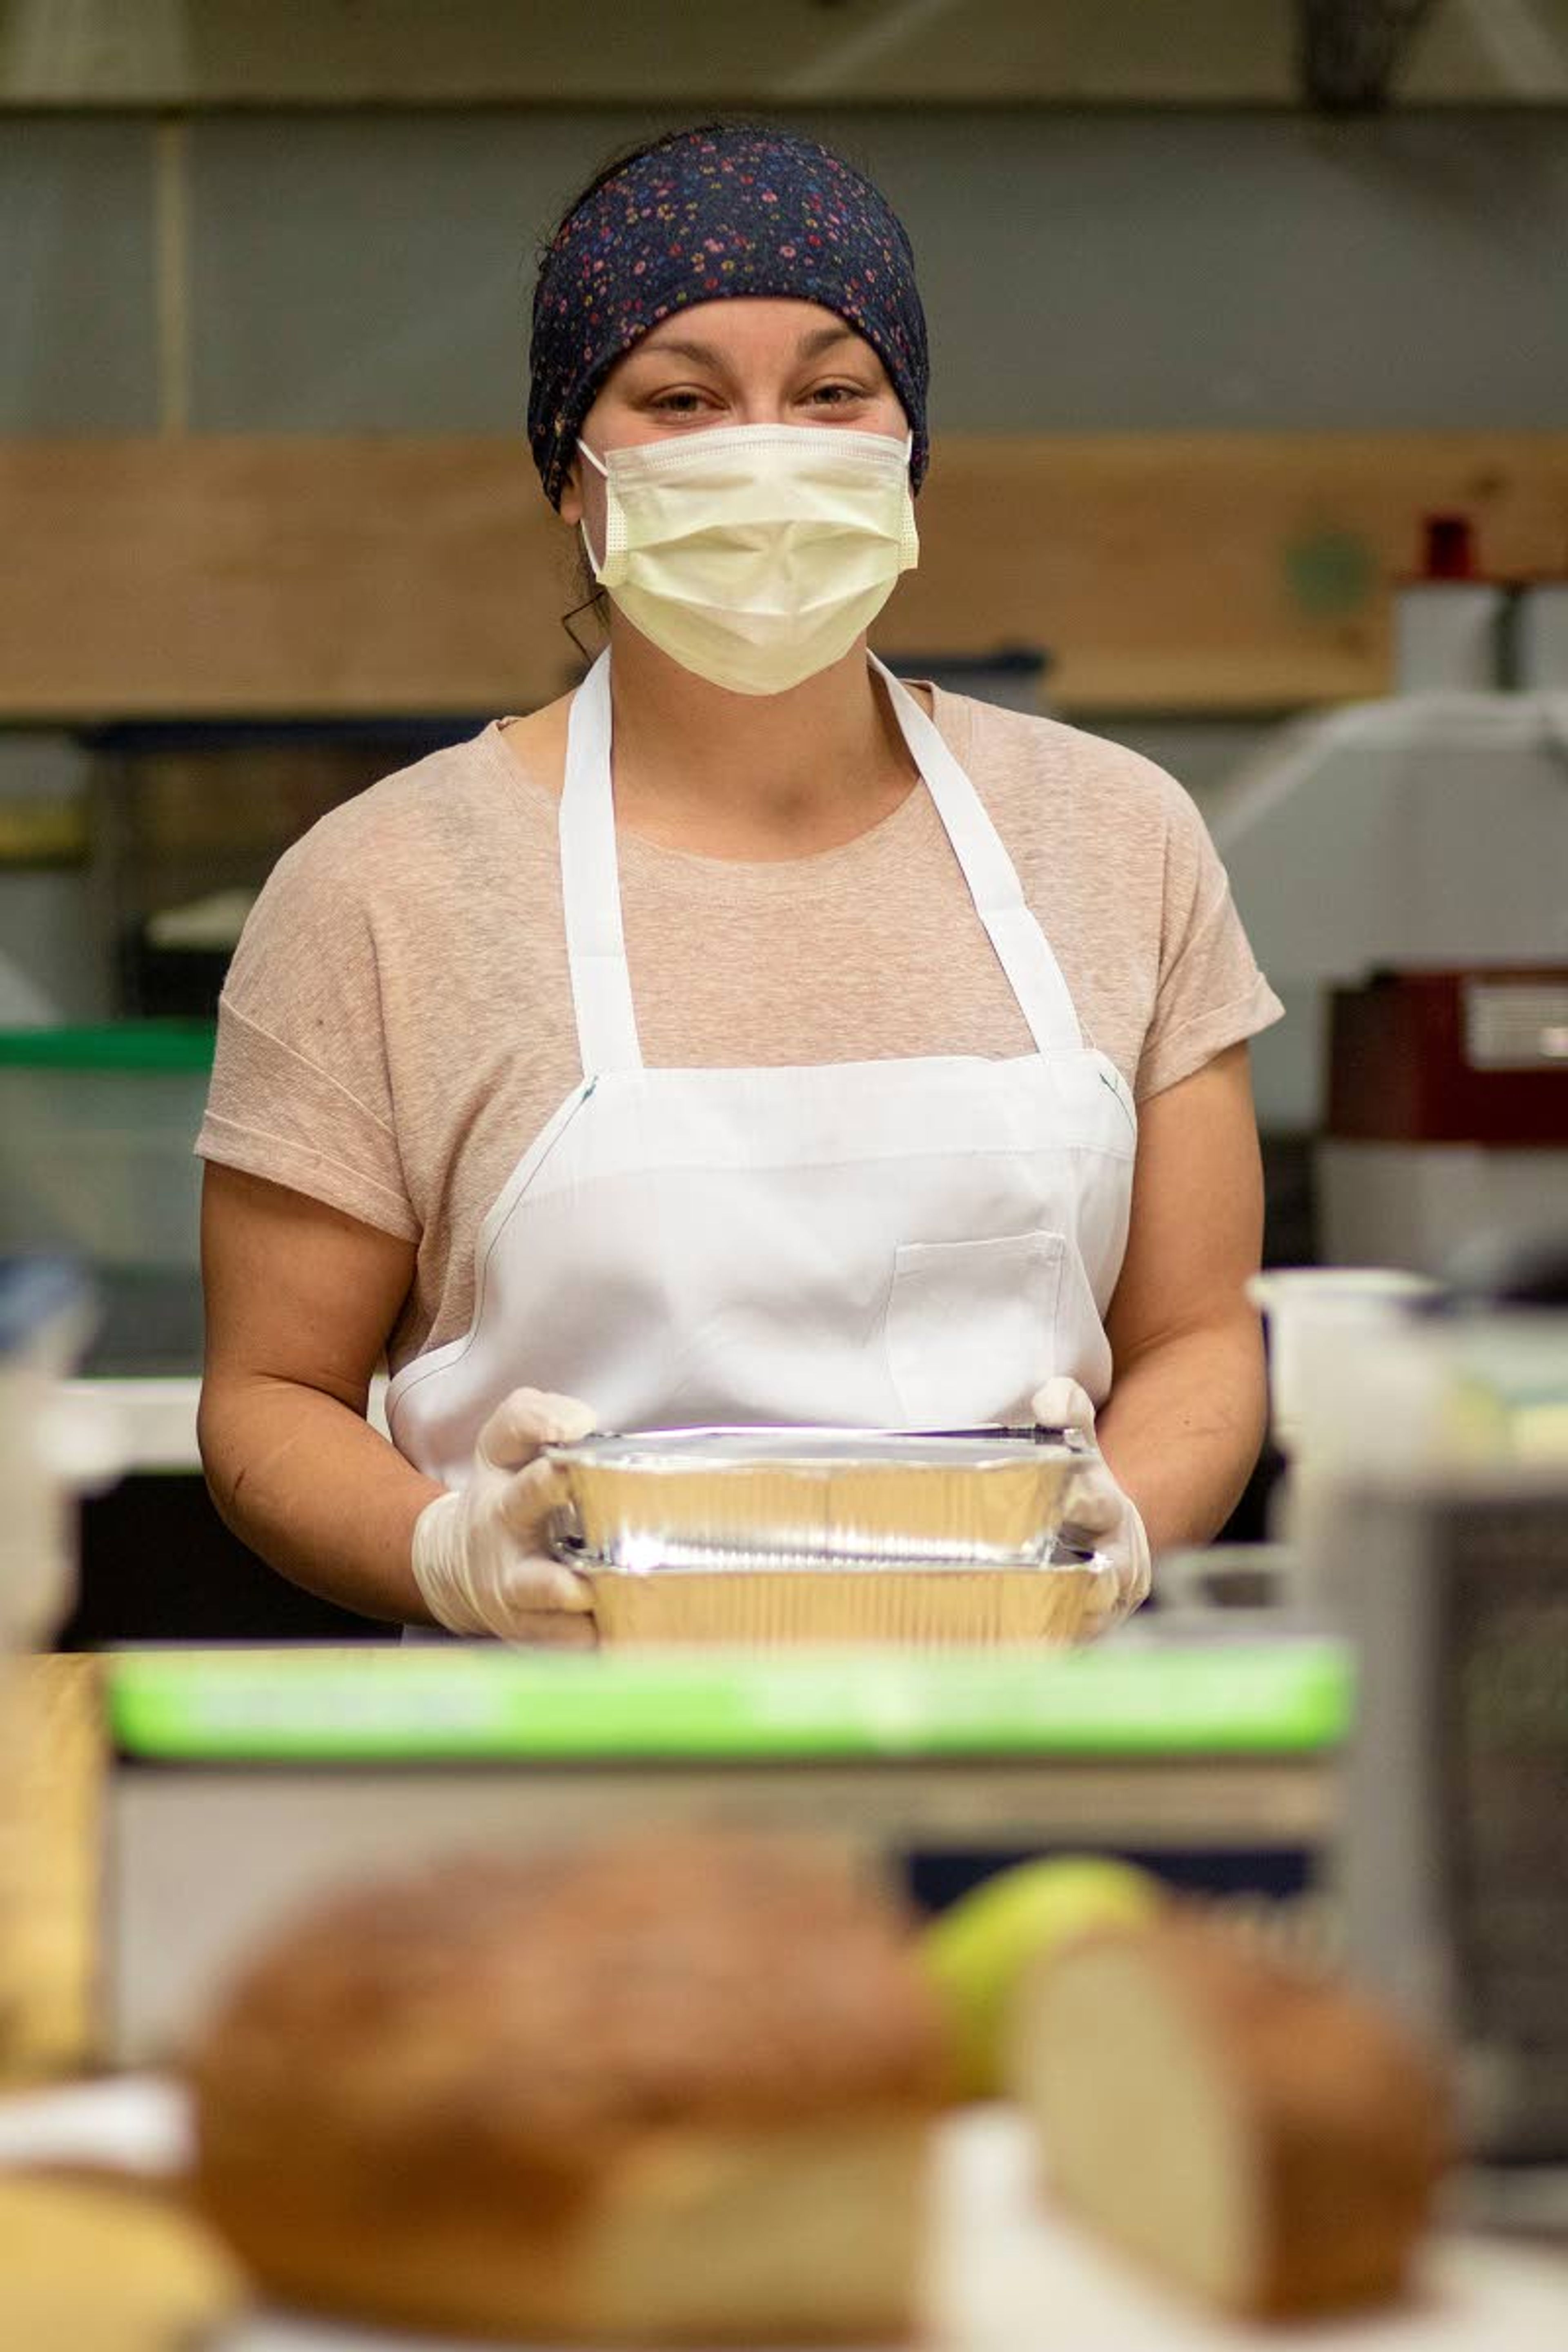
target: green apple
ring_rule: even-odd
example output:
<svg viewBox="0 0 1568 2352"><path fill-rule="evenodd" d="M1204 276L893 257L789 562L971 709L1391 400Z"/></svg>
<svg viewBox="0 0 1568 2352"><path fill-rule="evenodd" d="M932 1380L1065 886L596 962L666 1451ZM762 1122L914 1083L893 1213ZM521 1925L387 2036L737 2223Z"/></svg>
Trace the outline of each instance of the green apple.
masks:
<svg viewBox="0 0 1568 2352"><path fill-rule="evenodd" d="M921 1957L947 2016L958 2095L967 2098L996 2097L1005 2088L1003 2069L1013 2000L1026 1970L1044 1956L1089 1930L1107 1925L1138 1925L1150 1918L1166 1899L1163 1884L1149 1873L1110 1856L1073 1854L1025 1863L995 1874L938 1916L921 1938Z"/></svg>

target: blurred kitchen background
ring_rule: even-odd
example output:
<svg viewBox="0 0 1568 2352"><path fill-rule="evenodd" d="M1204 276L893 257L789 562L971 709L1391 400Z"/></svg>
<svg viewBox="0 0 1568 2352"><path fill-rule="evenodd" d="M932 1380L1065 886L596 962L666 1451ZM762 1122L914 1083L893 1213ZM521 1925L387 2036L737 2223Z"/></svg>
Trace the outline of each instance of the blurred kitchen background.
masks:
<svg viewBox="0 0 1568 2352"><path fill-rule="evenodd" d="M89 1369L135 1382L144 1481L201 1505L188 1435L199 1349L195 1133L226 955L272 859L326 807L429 748L562 691L580 667L558 617L574 599L570 553L538 494L522 431L528 301L537 244L595 164L628 142L710 111L759 112L820 133L869 170L910 228L933 335L935 464L921 509L925 553L877 636L904 667L1046 709L1145 751L1189 786L1215 830L1258 951L1290 1013L1255 1049L1272 1261L1433 1265L1482 1229L1538 1223L1568 1190L1568 0L684 0L574 11L527 1L11 0L0 8L0 1247L61 1240L95 1264L102 1310ZM160 1626L117 1601L89 1633ZM180 1630L214 1579L181 1569ZM319 1606L280 1588L272 1601L314 1629Z"/></svg>

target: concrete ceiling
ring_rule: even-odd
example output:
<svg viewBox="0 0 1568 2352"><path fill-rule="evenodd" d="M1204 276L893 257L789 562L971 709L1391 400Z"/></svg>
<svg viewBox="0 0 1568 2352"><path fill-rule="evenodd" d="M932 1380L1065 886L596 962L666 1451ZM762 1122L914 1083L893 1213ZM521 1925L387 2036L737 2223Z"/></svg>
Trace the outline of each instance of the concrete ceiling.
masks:
<svg viewBox="0 0 1568 2352"><path fill-rule="evenodd" d="M544 0L0 0L0 108L60 108L531 104L805 106L879 102L1289 106L1302 101L1298 29L1302 6L1374 33L1378 18L1417 18L1397 41L1392 98L1397 105L1568 104L1568 0L604 0L580 9Z"/></svg>

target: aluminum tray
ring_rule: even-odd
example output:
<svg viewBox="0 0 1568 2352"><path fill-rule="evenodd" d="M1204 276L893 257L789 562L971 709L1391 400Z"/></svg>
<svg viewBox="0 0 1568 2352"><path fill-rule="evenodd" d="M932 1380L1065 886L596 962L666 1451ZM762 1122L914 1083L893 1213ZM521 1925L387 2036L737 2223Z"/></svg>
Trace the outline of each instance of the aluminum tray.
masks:
<svg viewBox="0 0 1568 2352"><path fill-rule="evenodd" d="M876 1643L903 1646L1064 1646L1086 1640L1100 1629L1112 1600L1112 1580L1099 1563L1091 1561L1023 1569L861 1567L852 1562L826 1569L770 1570L679 1570L640 1575L601 1570L595 1574L595 1617L599 1642L608 1647L722 1644L747 1647Z"/></svg>

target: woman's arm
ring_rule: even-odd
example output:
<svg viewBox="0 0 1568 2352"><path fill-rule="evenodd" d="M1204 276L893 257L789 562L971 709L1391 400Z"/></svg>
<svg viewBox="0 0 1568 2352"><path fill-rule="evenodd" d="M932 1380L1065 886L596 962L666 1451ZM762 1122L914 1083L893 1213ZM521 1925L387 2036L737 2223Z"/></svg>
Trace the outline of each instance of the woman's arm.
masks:
<svg viewBox="0 0 1568 2352"><path fill-rule="evenodd" d="M207 1348L197 1430L208 1486L225 1524L284 1576L310 1591L372 1617L430 1622L409 1566L414 1522L441 1487L415 1470L364 1419L371 1380L414 1276L414 1246L287 1188L209 1162L204 1182L202 1242Z"/></svg>
<svg viewBox="0 0 1568 2352"><path fill-rule="evenodd" d="M1266 1377L1259 1319L1243 1287L1260 1257L1263 1190L1247 1046L1239 1044L1142 1105L1127 1253L1107 1320L1115 1367L1111 1394L1097 1423L1106 1462L1143 1517L1152 1552L1212 1538L1233 1508L1257 1460L1266 1420Z"/></svg>

